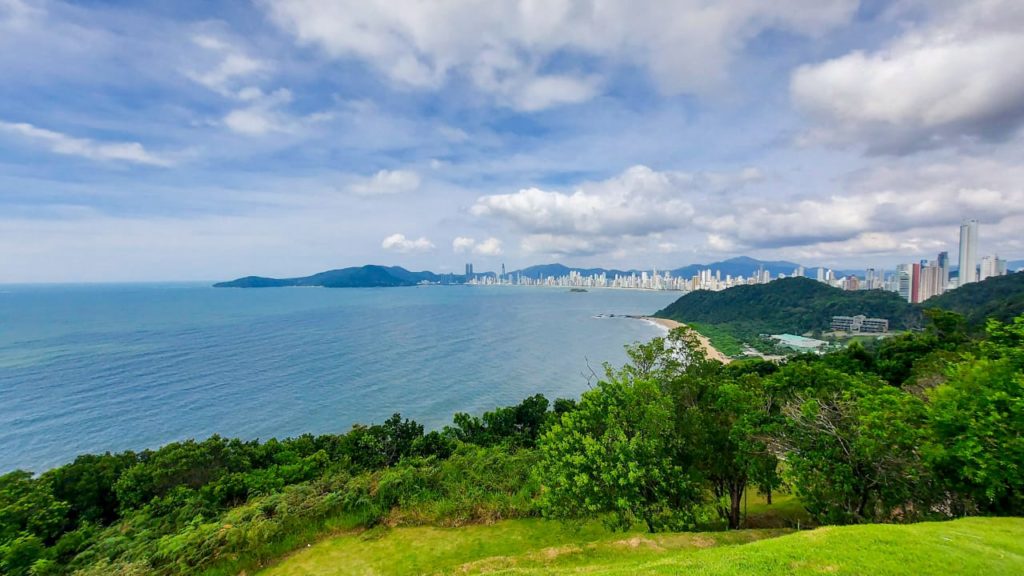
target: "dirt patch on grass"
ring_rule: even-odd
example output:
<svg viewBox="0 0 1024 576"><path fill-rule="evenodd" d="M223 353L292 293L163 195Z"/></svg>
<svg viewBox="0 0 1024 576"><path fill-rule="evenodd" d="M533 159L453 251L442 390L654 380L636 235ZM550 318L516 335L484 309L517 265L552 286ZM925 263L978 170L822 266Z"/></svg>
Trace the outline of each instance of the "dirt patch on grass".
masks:
<svg viewBox="0 0 1024 576"><path fill-rule="evenodd" d="M656 542L647 538L640 536L635 536L631 538L613 542L612 545L620 548L639 549L641 548L649 550L660 551L666 550Z"/></svg>
<svg viewBox="0 0 1024 576"><path fill-rule="evenodd" d="M694 536L692 539L692 543L695 547L703 549L713 547L718 545L718 543L715 539L704 536Z"/></svg>

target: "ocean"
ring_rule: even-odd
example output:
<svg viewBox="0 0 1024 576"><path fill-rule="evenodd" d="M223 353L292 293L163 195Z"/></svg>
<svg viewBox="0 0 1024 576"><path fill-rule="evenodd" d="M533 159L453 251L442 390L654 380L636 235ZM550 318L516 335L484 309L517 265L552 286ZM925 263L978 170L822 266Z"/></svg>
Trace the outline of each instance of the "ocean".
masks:
<svg viewBox="0 0 1024 576"><path fill-rule="evenodd" d="M172 441L220 435L250 439L282 438L307 433L344 433L355 423L381 422L396 411L433 429L447 425L456 411L479 413L541 392L551 399L578 396L587 389L591 370L600 374L603 361L618 365L625 361L624 345L658 336L662 329L644 321L596 316L612 314L651 314L673 301L680 293L596 289L582 294L556 288L439 286L372 289L281 288L277 289L218 289L196 284L0 285L0 474L16 469L40 471L71 461L78 454L155 448Z"/></svg>

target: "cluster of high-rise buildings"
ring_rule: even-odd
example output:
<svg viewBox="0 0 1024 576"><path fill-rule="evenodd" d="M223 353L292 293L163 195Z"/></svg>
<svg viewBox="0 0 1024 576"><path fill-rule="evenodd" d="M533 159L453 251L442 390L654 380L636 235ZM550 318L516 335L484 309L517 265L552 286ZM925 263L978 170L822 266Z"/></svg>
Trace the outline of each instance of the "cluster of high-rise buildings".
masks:
<svg viewBox="0 0 1024 576"><path fill-rule="evenodd" d="M831 269L818 267L815 276L818 281L846 290L890 290L899 294L911 303L918 303L957 287L1007 273L1007 262L995 255L978 258L978 220L966 220L961 226L957 278L952 277L949 252L940 252L935 259L897 265L895 271L872 268L865 270L863 275L853 274L840 275ZM691 277L674 276L668 271L635 272L611 275L605 272L586 275L574 270L565 275L536 278L525 276L520 272L506 274L503 263L500 274L474 274L473 265L466 263L466 283L474 285L509 285L578 288L611 288L684 291L707 290L717 291L740 285L763 284L777 279L795 276L809 276L804 266L799 266L790 274L781 273L773 277L770 271L762 267L752 271L750 276L722 274L721 270L703 269Z"/></svg>
<svg viewBox="0 0 1024 576"><path fill-rule="evenodd" d="M1007 271L1007 262L996 255L984 256L979 263L977 255L978 251L978 233L979 225L977 220L967 220L961 224L960 235L957 278L952 278L949 255L946 251L939 253L936 259L898 265L892 280L891 288L912 303L919 303L952 289L992 277L1005 275Z"/></svg>
<svg viewBox="0 0 1024 576"><path fill-rule="evenodd" d="M766 283L772 280L769 270L759 269L748 277L722 274L720 270L714 271L706 269L691 277L673 276L671 272L654 269L649 273L645 271L610 275L605 272L586 275L574 270L565 275L536 278L524 276L519 272L504 274L504 264L502 275L472 275L472 266L467 264L467 284L476 285L506 285L581 288L608 288L689 291L704 289L709 290L720 290L738 285Z"/></svg>

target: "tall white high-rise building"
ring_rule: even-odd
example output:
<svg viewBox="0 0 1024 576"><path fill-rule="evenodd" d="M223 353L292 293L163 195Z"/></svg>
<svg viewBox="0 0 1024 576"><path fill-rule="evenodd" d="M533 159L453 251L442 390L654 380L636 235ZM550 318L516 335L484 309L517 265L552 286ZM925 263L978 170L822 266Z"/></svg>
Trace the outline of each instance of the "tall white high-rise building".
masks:
<svg viewBox="0 0 1024 576"><path fill-rule="evenodd" d="M999 258L997 254L992 256L986 256L981 259L980 272L979 280L984 280L991 277L1002 276L1006 274L1006 261Z"/></svg>
<svg viewBox="0 0 1024 576"><path fill-rule="evenodd" d="M896 278L895 287L898 294L908 302L912 302L912 286L913 280L912 265L908 264L899 264L896 269Z"/></svg>
<svg viewBox="0 0 1024 576"><path fill-rule="evenodd" d="M978 220L966 220L961 226L960 231L959 260L958 262L959 268L959 286L978 281L977 262L978 240Z"/></svg>

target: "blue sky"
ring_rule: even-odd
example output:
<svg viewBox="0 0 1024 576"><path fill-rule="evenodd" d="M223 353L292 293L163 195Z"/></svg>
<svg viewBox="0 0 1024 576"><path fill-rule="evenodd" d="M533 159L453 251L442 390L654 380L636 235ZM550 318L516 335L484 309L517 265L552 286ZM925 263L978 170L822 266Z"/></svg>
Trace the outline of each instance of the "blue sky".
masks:
<svg viewBox="0 0 1024 576"><path fill-rule="evenodd" d="M671 267L743 254L835 266L887 266L955 251L959 221L969 216L981 220L981 252L1024 257L1024 139L1024 5L1015 0L858 2L854 0L704 1L449 0L444 2L316 0L84 2L0 0L0 273L0 282L219 279L249 274L301 275L336 267L376 262L444 272L473 260L478 270L552 262L623 267Z"/></svg>

